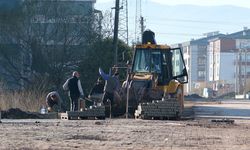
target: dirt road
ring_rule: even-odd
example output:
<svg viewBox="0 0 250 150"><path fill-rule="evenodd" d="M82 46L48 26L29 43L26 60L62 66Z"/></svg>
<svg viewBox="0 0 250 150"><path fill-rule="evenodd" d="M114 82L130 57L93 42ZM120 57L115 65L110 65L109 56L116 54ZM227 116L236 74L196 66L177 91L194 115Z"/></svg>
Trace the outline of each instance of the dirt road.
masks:
<svg viewBox="0 0 250 150"><path fill-rule="evenodd" d="M222 150L248 150L250 146L250 120L242 119L235 120L233 124L223 122L221 123L216 123L207 118L202 118L200 117L193 120L172 121L166 120L153 120L117 119L95 120L81 120L73 121L52 119L48 120L27 119L23 120L11 120L3 119L0 125L0 149L82 149L92 149L99 150L107 149L111 150L124 149L153 150L151 149L161 150L159 149L174 150L215 150L213 149ZM209 103L204 103L205 106L216 104L213 102ZM198 103L191 104L198 108L200 104Z"/></svg>
<svg viewBox="0 0 250 150"><path fill-rule="evenodd" d="M0 140L1 138L0 149L103 149L139 149L143 150L148 149L173 149L177 150L190 149L194 150L195 149L211 150L218 149L224 150L226 149L237 150L249 149L250 145L250 125L248 121L236 121L235 124L217 123L213 123L207 120L191 121L158 121L154 120L114 119L112 120L103 120L99 121L93 120L69 121L53 120L32 120L4 121L0 125Z"/></svg>

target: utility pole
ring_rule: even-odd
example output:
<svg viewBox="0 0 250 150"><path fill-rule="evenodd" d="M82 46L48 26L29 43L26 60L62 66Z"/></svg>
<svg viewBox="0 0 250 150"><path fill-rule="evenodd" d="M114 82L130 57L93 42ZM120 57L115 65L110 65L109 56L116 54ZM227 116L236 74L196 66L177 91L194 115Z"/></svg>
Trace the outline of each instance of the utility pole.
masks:
<svg viewBox="0 0 250 150"><path fill-rule="evenodd" d="M145 18L141 16L140 18L140 22L141 32L141 40L142 42L143 33L145 30L144 19Z"/></svg>
<svg viewBox="0 0 250 150"><path fill-rule="evenodd" d="M239 77L239 53L238 51L236 55L235 53L235 95L238 95L239 93L238 81Z"/></svg>
<svg viewBox="0 0 250 150"><path fill-rule="evenodd" d="M117 47L118 39L118 33L119 17L119 12L120 8L119 7L120 1L118 0L116 0L115 9L115 16L114 25L114 29L113 44L113 50L115 54L114 57L114 65L117 65L118 63L117 59L118 55Z"/></svg>
<svg viewBox="0 0 250 150"><path fill-rule="evenodd" d="M216 55L215 51L215 47L213 44L213 65L212 63L213 70L213 74L212 78L213 82L213 97L215 97L215 92L217 84L216 86L215 76L215 72L216 74L215 69L216 69L215 66L216 59L215 58L215 53Z"/></svg>
<svg viewBox="0 0 250 150"><path fill-rule="evenodd" d="M247 86L247 63L248 65L247 61L248 63L247 56L247 50L248 50L246 47L244 53L245 56L244 60L245 58L244 67L245 67L244 70L244 97L246 100L247 88L246 90Z"/></svg>
<svg viewBox="0 0 250 150"><path fill-rule="evenodd" d="M242 50L240 46L239 53L239 91L240 93L238 94L243 94L243 90L242 75Z"/></svg>

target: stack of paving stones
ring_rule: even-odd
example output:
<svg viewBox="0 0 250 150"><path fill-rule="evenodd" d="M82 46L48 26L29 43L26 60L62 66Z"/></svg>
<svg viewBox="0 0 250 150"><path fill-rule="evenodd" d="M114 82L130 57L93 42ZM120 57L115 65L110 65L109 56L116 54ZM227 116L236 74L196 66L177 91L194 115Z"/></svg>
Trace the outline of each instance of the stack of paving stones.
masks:
<svg viewBox="0 0 250 150"><path fill-rule="evenodd" d="M66 113L62 113L61 115L61 119L71 120L82 119L105 119L105 106L94 106L91 108L86 108L85 110L81 111L66 111Z"/></svg>
<svg viewBox="0 0 250 150"><path fill-rule="evenodd" d="M176 99L172 98L173 99L161 100L155 100L150 103L143 103L139 104L137 109L135 112L135 118L148 119L168 119L175 118L179 116L181 111L180 104Z"/></svg>

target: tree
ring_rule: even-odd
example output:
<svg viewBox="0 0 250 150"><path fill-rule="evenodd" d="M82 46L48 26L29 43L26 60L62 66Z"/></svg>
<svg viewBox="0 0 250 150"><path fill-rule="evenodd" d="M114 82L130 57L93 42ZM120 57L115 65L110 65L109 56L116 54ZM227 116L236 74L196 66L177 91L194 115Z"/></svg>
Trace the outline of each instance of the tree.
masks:
<svg viewBox="0 0 250 150"><path fill-rule="evenodd" d="M103 16L104 16L102 19L102 33L101 33L103 38L112 38L113 34L114 25L113 24L113 20L112 11L106 11Z"/></svg>
<svg viewBox="0 0 250 150"><path fill-rule="evenodd" d="M0 47L0 60L2 65L5 69L6 76L10 76L13 81L20 81L18 83L20 87L32 85L35 79L45 76L49 81L45 83L50 83L48 87L54 87L58 90L67 77L69 77L72 71L76 70L80 71L84 79L90 78L86 83L85 87L91 86L97 78L98 74L98 68L101 67L107 72L113 63L112 41L109 34L100 33L100 26L91 7L88 11L80 5L70 5L64 1L58 0L52 0L44 1L40 0L36 1L32 0L25 0L20 7L19 13L15 13L12 17L4 15L2 15L0 25L3 32L1 32ZM123 42L119 41L118 47L119 51L118 52L119 62L124 62L131 58L131 49ZM105 30L111 31L108 19L104 17L103 24L107 24L107 26L103 26ZM82 10L86 10L86 12L82 12ZM11 15L9 12L7 15ZM123 56L125 57L123 61Z"/></svg>
<svg viewBox="0 0 250 150"><path fill-rule="evenodd" d="M59 88L62 82L65 77L65 74L70 73L74 70L78 69L78 65L82 58L85 54L91 42L95 41L98 37L98 33L94 32L96 27L94 23L95 19L93 12L90 11L85 13L79 12L75 12L75 9L84 9L79 6L81 8L72 8L66 3L62 3L62 1L51 1L47 2L41 2L39 5L40 10L34 18L37 22L35 22L35 30L36 37L39 37L34 45L37 48L33 48L33 54L34 58L33 65L33 69L40 73L46 72L50 75L51 83ZM40 62L39 58L44 62L43 67L38 67L40 66Z"/></svg>
<svg viewBox="0 0 250 150"><path fill-rule="evenodd" d="M36 79L38 74L39 75L49 74L50 83L58 88L64 79L66 74L76 69L81 59L85 54L91 42L93 42L98 39L99 35L96 31L95 17L92 11L86 10L86 14L78 10L83 10L82 5L72 9L68 4L69 3L58 0L42 1L25 0L22 4L20 13L13 15L7 12L7 15L12 15L12 17L6 17L6 14L2 16L1 27L2 30L1 43L8 43L6 44L1 44L0 57L2 57L3 66L9 66L3 68L10 68L5 72L10 76L15 78L15 81L21 80L26 82L27 84L31 84L31 69L34 73ZM16 45L17 48L14 48L13 53L9 53L10 49L7 45ZM27 74L23 74L28 67ZM19 57L21 54L27 57ZM8 18L13 18L9 22ZM16 61L11 61L15 59Z"/></svg>
<svg viewBox="0 0 250 150"><path fill-rule="evenodd" d="M83 57L82 61L79 67L80 68L80 72L82 72L82 76L81 76L84 86L87 91L89 91L99 76L98 69L100 67L107 73L113 65L114 52L112 50L112 39L110 38L106 38L95 42L91 46L89 51L87 51L86 56L87 57ZM118 41L118 50L119 62L125 64L127 60L131 60L132 52L131 48L122 41ZM124 55L124 61L122 58L123 53Z"/></svg>
<svg viewBox="0 0 250 150"><path fill-rule="evenodd" d="M25 26L27 22L26 23L25 19L20 3L17 3L17 1L13 1L14 6L10 8L7 7L5 11L1 11L0 14L0 50L0 63L1 61L0 71L2 72L2 76L8 77L10 84L15 87L20 87L22 86L24 82L28 82L28 77L30 72L31 56L30 54L31 50L28 43L27 44L29 37L30 39L29 28L26 30L21 26ZM14 81L18 81L16 82L14 84ZM5 3L8 4L10 3ZM8 6L10 5L5 5Z"/></svg>

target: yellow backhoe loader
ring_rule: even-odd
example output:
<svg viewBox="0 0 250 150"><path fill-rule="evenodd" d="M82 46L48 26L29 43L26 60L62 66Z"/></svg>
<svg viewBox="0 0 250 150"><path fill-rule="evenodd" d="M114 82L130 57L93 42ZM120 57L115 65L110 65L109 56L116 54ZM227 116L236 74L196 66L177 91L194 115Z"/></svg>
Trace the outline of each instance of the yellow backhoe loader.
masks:
<svg viewBox="0 0 250 150"><path fill-rule="evenodd" d="M126 83L127 93L127 106L126 113L134 113L133 115L137 118L147 119L156 118L162 119L167 118L178 118L181 116L184 106L184 84L188 82L188 76L183 56L182 50L179 48L172 48L166 45L157 45L154 38L154 32L147 30L143 34L142 44L136 45L135 48L131 69L128 75Z"/></svg>

